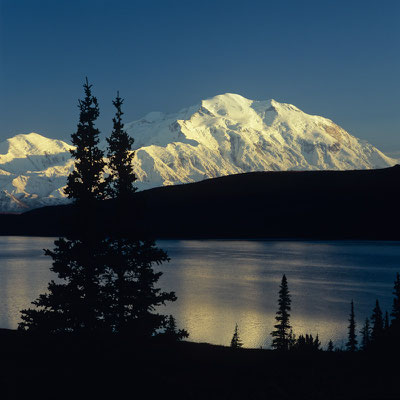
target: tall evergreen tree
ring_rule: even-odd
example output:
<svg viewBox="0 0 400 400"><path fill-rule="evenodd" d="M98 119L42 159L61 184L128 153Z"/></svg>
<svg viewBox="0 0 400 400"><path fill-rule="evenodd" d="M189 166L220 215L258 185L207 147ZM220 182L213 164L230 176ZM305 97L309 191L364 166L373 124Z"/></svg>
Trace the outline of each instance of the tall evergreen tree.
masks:
<svg viewBox="0 0 400 400"><path fill-rule="evenodd" d="M396 279L394 283L394 288L393 293L394 295L393 304L391 316L392 316L392 326L397 329L400 329L400 275L398 272L396 275Z"/></svg>
<svg viewBox="0 0 400 400"><path fill-rule="evenodd" d="M76 147L70 151L75 160L74 171L68 176L67 185L65 192L69 198L74 200L77 203L83 203L85 206L105 197L105 190L106 184L103 179L103 172L105 165L104 156L104 152L98 148L100 131L95 126L95 121L99 116L99 108L97 100L92 94L91 89L92 88L87 79L84 85L85 98L79 101L80 116L77 131L71 135L72 143Z"/></svg>
<svg viewBox="0 0 400 400"><path fill-rule="evenodd" d="M53 259L52 271L56 273L62 281L58 283L51 281L48 286L48 292L39 296L33 303L37 309L22 310L22 322L18 327L28 330L40 330L50 332L92 331L100 328L102 324L101 308L99 304L100 278L103 271L103 242L96 223L97 218L95 213L97 201L103 199L105 194L105 183L102 176L104 166L103 153L97 146L99 141L99 132L95 125L95 121L99 115L99 110L97 100L91 93L91 86L86 78L84 86L85 98L79 101L80 115L76 133L72 134L72 141L76 148L70 152L75 159L75 168L68 178L68 182L65 192L75 202L77 214L74 238L61 238L55 241L55 250L45 250L45 254Z"/></svg>
<svg viewBox="0 0 400 400"><path fill-rule="evenodd" d="M371 317L372 326L371 337L371 341L372 343L376 343L382 336L383 330L384 324L383 326L383 321L382 312L380 308L379 302L380 301L376 300L376 304Z"/></svg>
<svg viewBox="0 0 400 400"><path fill-rule="evenodd" d="M328 353L329 352L333 352L334 350L334 346L332 340L329 340L327 348Z"/></svg>
<svg viewBox="0 0 400 400"><path fill-rule="evenodd" d="M362 336L361 347L362 350L366 350L369 347L370 343L370 333L371 335L370 328L369 320L370 319L366 318L364 325L361 331L360 332Z"/></svg>
<svg viewBox="0 0 400 400"><path fill-rule="evenodd" d="M351 304L351 308L349 320L348 333L348 341L346 345L348 351L349 351L353 352L357 350L356 326L355 320L354 309L354 304L352 299Z"/></svg>
<svg viewBox="0 0 400 400"><path fill-rule="evenodd" d="M125 214L132 205L132 196L136 189L133 184L136 179L132 165L134 154L132 150L133 140L124 129L124 125L121 118L123 114L121 108L123 101L118 94L113 103L116 109L116 114L113 120L113 131L108 141L108 165L110 174L107 180L108 188L108 194L113 198L116 211L115 215L118 231L113 231L111 235L106 241L107 255L104 260L106 267L104 275L106 283L104 289L104 298L107 304L105 319L106 323L113 331L120 332L128 330L132 333L140 336L149 337L159 329L164 327L168 328L167 323L171 324L171 318L155 313L156 307L167 302L176 300L175 292L163 292L155 286L162 273L153 271L153 264L158 265L170 259L163 250L156 248L154 241L132 238L128 233L129 229L126 229ZM185 337L186 331L177 331L181 337Z"/></svg>
<svg viewBox="0 0 400 400"><path fill-rule="evenodd" d="M233 336L231 340L231 341L230 347L235 349L240 348L244 345L243 344L240 338L238 330L238 324L236 323Z"/></svg>
<svg viewBox="0 0 400 400"><path fill-rule="evenodd" d="M291 304L291 298L288 287L287 279L284 273L281 283L279 293L278 306L278 310L275 318L278 324L274 325L275 330L271 334L273 338L272 345L273 348L279 350L288 350L289 348L290 336L291 328L289 320L290 316Z"/></svg>
<svg viewBox="0 0 400 400"><path fill-rule="evenodd" d="M113 198L117 198L120 201L130 201L132 194L137 190L133 185L137 178L134 172L132 162L135 154L132 150L134 139L128 135L124 128L122 117L123 113L121 108L124 100L119 96L119 92L117 92L117 96L113 103L113 104L116 109L116 113L113 119L113 130L111 136L106 139L108 144L108 150L107 155L109 160L107 165L110 169L110 175L107 181L109 188L108 192L110 193Z"/></svg>

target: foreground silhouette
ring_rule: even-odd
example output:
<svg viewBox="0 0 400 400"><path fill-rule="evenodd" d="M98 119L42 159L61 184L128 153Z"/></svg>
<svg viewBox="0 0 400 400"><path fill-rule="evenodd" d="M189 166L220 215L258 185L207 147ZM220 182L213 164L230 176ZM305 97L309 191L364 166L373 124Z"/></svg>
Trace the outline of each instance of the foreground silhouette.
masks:
<svg viewBox="0 0 400 400"><path fill-rule="evenodd" d="M281 400L296 399L341 400L346 399L380 400L400 398L400 388L398 384L398 370L395 366L399 355L394 353L298 351L278 351L242 348L238 352L226 347L186 342L140 342L115 335L85 339L81 336L75 339L74 335L55 335L45 336L27 335L23 332L0 332L1 349L0 382L2 386L2 398L8 398L4 394L9 392L11 399L123 399L158 399L162 398L226 400L231 399L268 399Z"/></svg>
<svg viewBox="0 0 400 400"><path fill-rule="evenodd" d="M48 286L48 293L40 295L33 303L37 309L22 310L21 315L23 322L19 325L21 329L56 333L84 331L89 332L101 329L101 310L102 306L100 278L104 270L102 258L105 249L99 226L100 222L97 207L99 201L106 199L106 182L101 178L105 165L103 152L98 147L100 131L95 127L95 122L99 115L99 109L97 99L91 94L91 86L86 79L84 86L85 96L83 100L79 100L80 117L76 133L72 134L72 143L77 147L70 151L75 160L75 167L68 178L68 182L65 192L69 198L74 200L76 213L73 220L68 222L80 228L73 237L61 238L56 241L54 250L45 250L45 254L53 259L52 271L64 282L58 283L51 281Z"/></svg>
<svg viewBox="0 0 400 400"><path fill-rule="evenodd" d="M99 131L95 127L95 121L100 114L96 98L91 94L91 86L86 79L84 86L85 98L79 102L80 116L77 132L72 135L72 141L76 148L70 152L75 159L75 168L68 178L68 184L64 192L75 202L74 219L69 223L75 226L74 235L56 240L54 250L46 250L45 254L53 259L52 271L56 273L63 283L49 282L48 293L40 295L38 300L34 301L35 309L22 310L20 329L32 332L59 333L127 333L141 339L149 338L168 327L168 338L180 339L188 336L187 331L171 329L171 319L156 312L156 307L176 299L174 292L164 292L155 286L162 273L153 271L153 264L159 265L169 259L166 253L155 246L155 242L147 238L139 238L128 235L124 216L135 207L132 196L135 191L133 184L136 179L132 166L132 140L124 130L121 108L123 101L118 95L113 103L117 113L113 121L113 130L108 142L109 176L104 176L104 153L99 148ZM113 199L115 223L118 228L105 234L99 203L106 198Z"/></svg>

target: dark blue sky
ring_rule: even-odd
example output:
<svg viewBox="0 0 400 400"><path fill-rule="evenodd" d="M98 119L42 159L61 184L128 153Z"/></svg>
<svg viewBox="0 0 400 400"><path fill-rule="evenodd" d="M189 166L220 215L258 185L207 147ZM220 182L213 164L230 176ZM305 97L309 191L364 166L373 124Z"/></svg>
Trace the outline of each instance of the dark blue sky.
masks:
<svg viewBox="0 0 400 400"><path fill-rule="evenodd" d="M125 100L125 123L134 120L153 110L171 112L196 103L202 99L226 92L238 93L248 98L261 100L270 98L294 104L306 112L330 118L354 135L367 140L386 151L400 151L400 1L380 0L256 1L213 0L186 1L56 0L0 0L1 8L0 35L1 41L0 140L18 133L35 131L51 137L67 139L75 129L78 116L77 101L82 95L82 84L86 74L94 85L94 93L99 99L101 115L98 125L103 134L109 134L113 109L111 101L118 89Z"/></svg>

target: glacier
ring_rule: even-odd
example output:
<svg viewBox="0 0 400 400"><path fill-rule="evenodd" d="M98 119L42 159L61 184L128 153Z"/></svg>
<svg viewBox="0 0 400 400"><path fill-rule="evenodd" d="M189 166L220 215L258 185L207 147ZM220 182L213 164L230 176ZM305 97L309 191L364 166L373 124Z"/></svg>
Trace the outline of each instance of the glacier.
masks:
<svg viewBox="0 0 400 400"><path fill-rule="evenodd" d="M258 101L251 100L237 94L226 93L202 101L197 105L185 108L176 113L151 112L139 120L125 124L125 129L135 139L134 148L136 154L133 163L138 180L136 184L139 190L160 186L187 183L233 174L258 171L315 170L343 170L384 168L395 165L397 161L387 156L366 141L356 138L327 118L307 114L291 104L281 103L274 100ZM64 141L47 138L37 133L18 134L0 144L0 212L19 212L47 205L62 204L68 202L63 191L68 174L73 170L74 164L68 151L74 147ZM105 141L101 146L105 149Z"/></svg>

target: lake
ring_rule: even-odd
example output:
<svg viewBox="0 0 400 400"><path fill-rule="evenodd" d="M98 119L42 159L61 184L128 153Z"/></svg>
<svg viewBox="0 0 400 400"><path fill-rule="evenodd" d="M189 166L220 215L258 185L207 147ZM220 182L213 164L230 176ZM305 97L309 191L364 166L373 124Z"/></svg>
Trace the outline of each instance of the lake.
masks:
<svg viewBox="0 0 400 400"><path fill-rule="evenodd" d="M188 330L192 341L229 345L236 323L238 323L240 336L246 347L268 347L271 342L270 332L273 328L278 296L279 285L283 274L286 274L292 299L291 323L296 334L307 333L318 334L324 346L331 338L338 347L345 346L351 299L354 301L358 332L366 317L370 315L375 304L375 299L379 299L383 311L391 311L392 301L392 290L396 272L400 271L400 242L346 241L276 241L242 240L165 240L157 242L158 246L167 251L172 260L157 268L164 272L159 282L163 290L176 292L178 300L159 310L163 313L175 315L179 326ZM22 237L0 237L0 328L16 328L20 319L19 310L29 307L31 302L46 290L48 281L57 277L49 271L51 259L43 255L43 248L52 248L54 238Z"/></svg>

